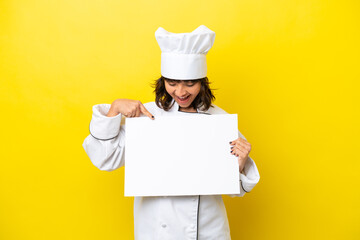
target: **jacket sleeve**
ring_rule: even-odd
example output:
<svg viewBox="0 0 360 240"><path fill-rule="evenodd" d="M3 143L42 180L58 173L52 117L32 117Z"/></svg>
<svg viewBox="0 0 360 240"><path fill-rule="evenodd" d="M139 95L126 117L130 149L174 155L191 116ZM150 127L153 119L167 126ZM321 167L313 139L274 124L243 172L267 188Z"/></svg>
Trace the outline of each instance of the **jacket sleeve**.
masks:
<svg viewBox="0 0 360 240"><path fill-rule="evenodd" d="M240 185L240 194L229 194L229 196L234 197L241 197L252 190L259 181L260 180L260 176L256 165L254 161L251 157L248 157L244 167L244 173L246 174L239 173ZM246 140L246 138L242 135L240 131L238 131L238 136Z"/></svg>
<svg viewBox="0 0 360 240"><path fill-rule="evenodd" d="M121 123L121 114L111 117L106 116L110 108L111 104L99 104L93 106L92 111L93 109L92 118L89 127L90 134L85 139L82 145L91 161L95 166L101 170L112 171L124 165L125 153L124 155L125 145L125 127Z"/></svg>

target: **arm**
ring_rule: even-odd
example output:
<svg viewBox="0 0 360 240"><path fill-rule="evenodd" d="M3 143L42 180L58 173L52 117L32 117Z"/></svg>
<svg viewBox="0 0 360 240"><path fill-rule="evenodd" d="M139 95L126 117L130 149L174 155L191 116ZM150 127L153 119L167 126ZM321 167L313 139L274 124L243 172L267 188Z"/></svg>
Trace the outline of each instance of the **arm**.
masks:
<svg viewBox="0 0 360 240"><path fill-rule="evenodd" d="M121 125L121 121L122 115L129 117L139 117L142 113L152 119L155 117L149 112L147 110L141 102L137 100L123 99L117 99L111 104L102 104L94 105L92 117L90 124L90 135L83 141L83 146L87 154L94 165L101 170L112 171L124 165L125 161L125 129L124 125Z"/></svg>
<svg viewBox="0 0 360 240"><path fill-rule="evenodd" d="M122 114L119 113L111 117L107 116L110 108L110 104L99 104L93 106L93 113L89 128L90 134L85 139L82 145L93 164L101 170L112 171L124 165L125 135L125 129L123 125L120 126Z"/></svg>

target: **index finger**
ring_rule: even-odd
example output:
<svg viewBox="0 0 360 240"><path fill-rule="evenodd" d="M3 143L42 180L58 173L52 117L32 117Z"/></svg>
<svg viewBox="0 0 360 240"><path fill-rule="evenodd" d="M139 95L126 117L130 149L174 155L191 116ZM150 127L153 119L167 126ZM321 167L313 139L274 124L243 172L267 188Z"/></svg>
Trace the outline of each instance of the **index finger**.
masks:
<svg viewBox="0 0 360 240"><path fill-rule="evenodd" d="M146 109L142 103L140 105L140 109L142 113L149 117L150 119L154 120L154 116Z"/></svg>

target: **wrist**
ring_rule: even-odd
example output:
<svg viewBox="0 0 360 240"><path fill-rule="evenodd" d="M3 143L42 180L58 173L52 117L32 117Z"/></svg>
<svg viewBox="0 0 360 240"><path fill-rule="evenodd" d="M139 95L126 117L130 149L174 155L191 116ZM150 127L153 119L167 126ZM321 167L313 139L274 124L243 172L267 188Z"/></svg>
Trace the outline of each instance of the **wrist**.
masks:
<svg viewBox="0 0 360 240"><path fill-rule="evenodd" d="M121 113L120 107L122 103L121 104L122 100L123 99L117 99L113 101L108 112L107 117L112 117L118 115L120 113Z"/></svg>
<svg viewBox="0 0 360 240"><path fill-rule="evenodd" d="M112 104L106 116L108 117L112 117L118 115L119 113L113 105Z"/></svg>

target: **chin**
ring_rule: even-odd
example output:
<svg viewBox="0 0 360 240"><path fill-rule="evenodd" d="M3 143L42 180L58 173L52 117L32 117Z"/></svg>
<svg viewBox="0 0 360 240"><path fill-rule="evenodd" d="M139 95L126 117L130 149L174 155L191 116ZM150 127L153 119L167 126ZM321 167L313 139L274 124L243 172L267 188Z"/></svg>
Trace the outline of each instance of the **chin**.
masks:
<svg viewBox="0 0 360 240"><path fill-rule="evenodd" d="M187 108L191 106L191 103L186 105L181 104L177 102L179 106L183 108Z"/></svg>

